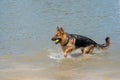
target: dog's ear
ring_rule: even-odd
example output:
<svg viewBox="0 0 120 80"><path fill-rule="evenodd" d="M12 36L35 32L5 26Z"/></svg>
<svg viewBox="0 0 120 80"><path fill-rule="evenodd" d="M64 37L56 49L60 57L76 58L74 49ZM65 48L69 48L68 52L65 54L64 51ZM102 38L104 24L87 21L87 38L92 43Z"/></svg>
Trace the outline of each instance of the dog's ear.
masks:
<svg viewBox="0 0 120 80"><path fill-rule="evenodd" d="M60 32L63 33L64 33L64 29L61 27L60 28Z"/></svg>
<svg viewBox="0 0 120 80"><path fill-rule="evenodd" d="M58 25L57 27L57 31L59 31L60 30Z"/></svg>

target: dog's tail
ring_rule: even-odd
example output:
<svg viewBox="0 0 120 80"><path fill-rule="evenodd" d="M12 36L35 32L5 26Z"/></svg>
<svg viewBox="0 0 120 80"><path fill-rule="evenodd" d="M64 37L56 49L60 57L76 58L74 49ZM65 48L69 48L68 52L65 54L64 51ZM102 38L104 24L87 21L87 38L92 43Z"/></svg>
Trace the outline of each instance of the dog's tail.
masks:
<svg viewBox="0 0 120 80"><path fill-rule="evenodd" d="M106 37L106 40L105 38L106 43L102 44L96 44L96 48L99 49L103 49L103 50L108 48L110 46L111 42L111 41L110 37Z"/></svg>

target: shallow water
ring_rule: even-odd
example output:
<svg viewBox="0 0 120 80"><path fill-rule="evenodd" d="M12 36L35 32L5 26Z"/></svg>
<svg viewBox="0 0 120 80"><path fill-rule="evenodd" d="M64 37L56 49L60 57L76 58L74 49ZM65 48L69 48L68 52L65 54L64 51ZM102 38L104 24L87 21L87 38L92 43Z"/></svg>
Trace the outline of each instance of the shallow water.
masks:
<svg viewBox="0 0 120 80"><path fill-rule="evenodd" d="M120 63L119 65L120 59L120 35L120 1L116 0L90 0L92 1L86 0L31 0L0 0L0 38L1 36L0 43L0 80L89 80L119 80L120 76ZM105 36L110 36L112 40L112 44L110 48L106 51L101 51L95 50L95 54L91 55L81 55L79 50L73 52L66 58L63 57L63 53L59 45L55 45L51 40L52 35L53 36L58 25L63 26L65 30L70 33L75 33L90 37L94 40L99 43L104 43Z"/></svg>

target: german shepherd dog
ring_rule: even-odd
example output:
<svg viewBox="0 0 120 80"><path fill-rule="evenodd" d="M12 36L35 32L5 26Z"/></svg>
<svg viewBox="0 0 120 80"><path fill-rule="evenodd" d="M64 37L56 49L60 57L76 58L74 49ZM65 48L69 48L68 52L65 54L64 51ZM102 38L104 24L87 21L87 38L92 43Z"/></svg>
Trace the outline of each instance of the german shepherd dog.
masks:
<svg viewBox="0 0 120 80"><path fill-rule="evenodd" d="M60 43L61 46L64 53L64 57L67 57L67 54L72 51L76 49L81 48L82 55L83 54L89 54L93 53L94 48L105 50L106 49L110 46L111 42L110 37L106 37L105 41L107 42L103 44L99 44L94 41L91 39L87 37L81 35L75 34L70 34L64 31L65 30L61 27L57 27L57 31L56 31L55 35L51 40L55 42L56 44Z"/></svg>

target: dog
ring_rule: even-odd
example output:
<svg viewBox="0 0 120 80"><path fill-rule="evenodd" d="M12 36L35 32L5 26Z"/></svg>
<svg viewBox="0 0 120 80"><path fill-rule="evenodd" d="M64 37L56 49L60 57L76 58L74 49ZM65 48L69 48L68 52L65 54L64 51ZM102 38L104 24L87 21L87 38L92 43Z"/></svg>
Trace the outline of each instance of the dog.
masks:
<svg viewBox="0 0 120 80"><path fill-rule="evenodd" d="M95 48L103 50L107 49L110 45L111 43L110 37L106 37L105 41L107 42L103 44L99 44L97 43L93 40L85 36L80 35L76 34L70 34L64 31L65 30L61 27L57 27L57 31L56 31L55 35L51 40L55 42L55 44L61 43L60 44L64 53L64 57L67 57L67 54L73 51L74 50L79 49L77 48L81 48L82 55L83 54L92 54L94 49Z"/></svg>

